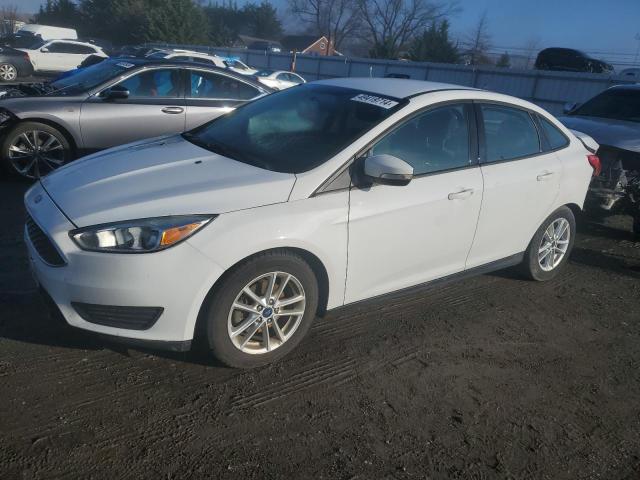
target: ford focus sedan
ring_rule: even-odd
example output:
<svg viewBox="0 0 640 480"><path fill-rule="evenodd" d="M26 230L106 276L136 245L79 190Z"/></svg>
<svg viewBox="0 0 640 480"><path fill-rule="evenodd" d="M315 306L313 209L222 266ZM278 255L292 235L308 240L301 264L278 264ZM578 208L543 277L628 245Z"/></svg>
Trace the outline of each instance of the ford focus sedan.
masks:
<svg viewBox="0 0 640 480"><path fill-rule="evenodd" d="M274 361L292 350L307 333L316 314L443 279L448 280L517 265L529 277L540 282L554 278L567 261L575 238L575 211L582 207L597 158L566 128L538 106L507 96L449 85L407 80L350 78L316 82L266 96L185 134L158 138L111 149L63 167L35 184L24 196L28 215L25 233L33 273L71 326L156 347L186 351L197 333L203 335L214 356L232 367L252 367Z"/></svg>

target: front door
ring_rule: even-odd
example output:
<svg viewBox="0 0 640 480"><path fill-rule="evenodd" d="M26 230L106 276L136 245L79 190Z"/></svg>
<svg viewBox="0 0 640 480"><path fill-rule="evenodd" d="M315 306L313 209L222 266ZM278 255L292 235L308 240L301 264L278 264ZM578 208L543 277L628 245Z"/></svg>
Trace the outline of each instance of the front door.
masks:
<svg viewBox="0 0 640 480"><path fill-rule="evenodd" d="M528 111L497 104L478 104L478 111L484 136L481 170L484 178L484 192L482 209L474 242L466 266L470 268L506 258L524 252L538 227L551 212L559 192L562 169L560 160L554 152L543 153L536 125Z"/></svg>
<svg viewBox="0 0 640 480"><path fill-rule="evenodd" d="M390 154L404 160L414 166L414 178L407 186L391 186L375 184L369 188L352 188L350 194L348 265L345 304L382 294L398 290L462 271L473 240L481 204L483 189L482 176L478 165L473 107L469 102L435 107L414 117L384 137L372 147L370 154Z"/></svg>
<svg viewBox="0 0 640 480"><path fill-rule="evenodd" d="M183 71L178 68L156 68L136 73L119 83L119 85L129 90L129 98L119 100L110 100L98 95L93 96L83 103L81 110L81 128L84 147L87 150L97 150L138 140L168 134L179 133L185 130L185 107L183 95L182 80Z"/></svg>

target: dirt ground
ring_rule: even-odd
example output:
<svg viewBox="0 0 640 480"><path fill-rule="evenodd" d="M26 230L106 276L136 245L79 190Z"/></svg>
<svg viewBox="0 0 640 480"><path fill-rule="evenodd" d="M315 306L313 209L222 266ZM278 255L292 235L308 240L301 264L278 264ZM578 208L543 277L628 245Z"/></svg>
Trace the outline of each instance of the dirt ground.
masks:
<svg viewBox="0 0 640 480"><path fill-rule="evenodd" d="M507 271L348 310L317 321L309 338L291 355L275 365L250 372L221 367L203 353L173 354L135 350L103 343L91 335L52 323L30 279L22 238L24 184L0 180L0 478L26 478L172 478L463 479L517 478L522 479L640 479L640 240L628 233L628 219L619 219L615 227L583 222L571 263L557 280L544 284L528 282Z"/></svg>

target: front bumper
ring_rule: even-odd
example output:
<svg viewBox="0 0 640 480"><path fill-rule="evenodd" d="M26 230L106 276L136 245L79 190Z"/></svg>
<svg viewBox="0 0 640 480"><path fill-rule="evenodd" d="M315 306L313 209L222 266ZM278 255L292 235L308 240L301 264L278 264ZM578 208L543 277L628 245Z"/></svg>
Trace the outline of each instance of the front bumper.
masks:
<svg viewBox="0 0 640 480"><path fill-rule="evenodd" d="M147 346L176 344L176 349L182 350L185 343L192 339L199 311L210 288L223 273L223 269L186 242L164 251L145 254L118 254L89 252L79 249L67 234L76 227L64 216L39 183L28 191L25 197L25 204L30 215L55 245L66 263L61 266L51 266L40 257L25 229L25 238L32 270L37 281L52 299L69 325L108 336L143 341ZM117 328L84 320L73 303L123 307L159 307L163 312L148 329Z"/></svg>

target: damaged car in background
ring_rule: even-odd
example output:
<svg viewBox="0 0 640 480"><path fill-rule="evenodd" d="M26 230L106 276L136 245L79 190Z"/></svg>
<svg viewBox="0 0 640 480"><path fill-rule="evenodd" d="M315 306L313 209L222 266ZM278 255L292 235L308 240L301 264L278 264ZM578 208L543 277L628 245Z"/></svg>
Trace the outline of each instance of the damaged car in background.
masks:
<svg viewBox="0 0 640 480"><path fill-rule="evenodd" d="M566 116L559 118L567 127L587 134L597 141L600 146L598 153L602 166L602 172L592 180L588 204L591 210L632 215L634 220L633 229L636 234L640 234L640 84L611 87L581 105L566 105L565 110Z"/></svg>

